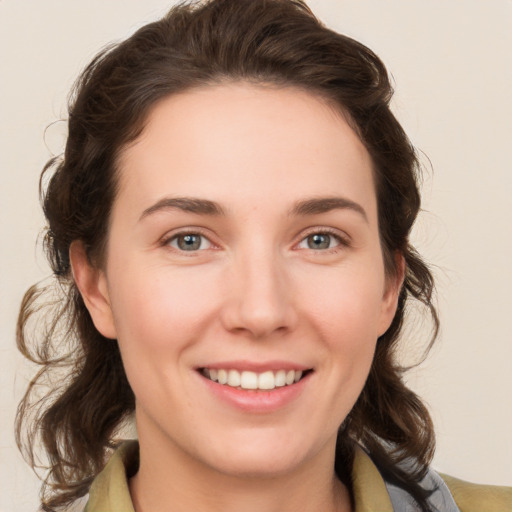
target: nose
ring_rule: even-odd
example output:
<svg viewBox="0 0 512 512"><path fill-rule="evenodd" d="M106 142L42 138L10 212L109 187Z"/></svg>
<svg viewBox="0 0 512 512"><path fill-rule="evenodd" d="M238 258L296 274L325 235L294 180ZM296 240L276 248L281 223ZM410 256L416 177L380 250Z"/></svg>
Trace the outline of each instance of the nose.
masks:
<svg viewBox="0 0 512 512"><path fill-rule="evenodd" d="M242 333L256 339L263 339L279 333L289 332L295 328L298 317L293 300L293 292L289 277L286 271L286 265L276 254L266 253L238 258L231 270L227 286L228 290L221 317L224 326L228 331Z"/></svg>

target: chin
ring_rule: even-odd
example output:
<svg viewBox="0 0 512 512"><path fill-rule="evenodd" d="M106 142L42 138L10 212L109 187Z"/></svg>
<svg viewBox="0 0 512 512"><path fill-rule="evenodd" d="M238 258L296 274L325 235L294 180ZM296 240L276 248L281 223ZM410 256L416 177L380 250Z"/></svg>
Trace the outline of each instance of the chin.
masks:
<svg viewBox="0 0 512 512"><path fill-rule="evenodd" d="M306 442L300 442L293 434L283 437L276 434L270 440L264 436L253 435L251 439L246 439L233 442L233 436L223 446L217 445L215 453L211 454L207 463L210 467L223 474L239 477L254 478L271 478L293 473L310 460L318 450L312 446L308 447Z"/></svg>
<svg viewBox="0 0 512 512"><path fill-rule="evenodd" d="M220 473L238 478L259 479L275 478L290 474L297 470L301 465L300 457L284 454L277 456L274 453L273 456L263 457L261 453L257 456L253 454L242 454L239 453L232 458L227 457L222 460L217 460L216 463L212 468Z"/></svg>

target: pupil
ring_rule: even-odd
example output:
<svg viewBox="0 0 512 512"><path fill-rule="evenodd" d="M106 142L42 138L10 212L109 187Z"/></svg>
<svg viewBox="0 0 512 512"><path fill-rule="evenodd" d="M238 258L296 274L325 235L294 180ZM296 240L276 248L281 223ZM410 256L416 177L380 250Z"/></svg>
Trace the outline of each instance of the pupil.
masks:
<svg viewBox="0 0 512 512"><path fill-rule="evenodd" d="M178 239L178 244L181 249L187 251L195 250L200 248L201 242L201 238L197 235L184 235Z"/></svg>
<svg viewBox="0 0 512 512"><path fill-rule="evenodd" d="M323 234L317 234L310 236L308 240L308 244L309 248L314 249L325 249L329 248L330 240L330 239L329 235Z"/></svg>

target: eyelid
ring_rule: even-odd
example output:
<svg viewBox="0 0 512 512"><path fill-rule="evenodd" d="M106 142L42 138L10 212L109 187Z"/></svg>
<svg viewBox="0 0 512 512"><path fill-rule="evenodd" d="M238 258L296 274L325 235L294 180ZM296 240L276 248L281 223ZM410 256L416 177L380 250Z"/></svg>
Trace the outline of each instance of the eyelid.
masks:
<svg viewBox="0 0 512 512"><path fill-rule="evenodd" d="M351 237L343 231L335 228L323 226L313 226L303 231L296 237L296 241L293 245L294 249L309 236L316 234L326 234L335 237L339 242L339 246L332 248L316 252L327 252L336 250L340 247L351 247ZM160 238L159 245L166 247L172 247L168 244L175 238L189 234L198 235L203 237L208 240L211 246L206 249L201 249L197 251L190 251L189 255L207 250L215 249L219 249L220 245L214 241L211 232L200 227L194 226L186 226L167 233ZM181 253L185 253L188 251L182 251L178 249L172 248L174 250Z"/></svg>
<svg viewBox="0 0 512 512"><path fill-rule="evenodd" d="M218 244L212 240L212 236L210 232L207 233L204 229L199 227L193 226L186 226L188 227L179 228L170 232L166 233L159 241L159 245L163 247L168 247L177 252L182 253L187 253L187 251L180 250L171 246L169 243L180 236L191 235L195 235L200 236L208 240L210 247L204 249L200 249L196 251L190 251L188 255L193 255L193 253L201 252L207 250L216 249L220 248Z"/></svg>
<svg viewBox="0 0 512 512"><path fill-rule="evenodd" d="M344 232L338 229L330 227L322 226L315 226L304 230L298 237L298 241L294 245L295 248L308 237L315 234L326 234L335 237L339 242L339 246L332 248L319 251L314 252L327 252L339 250L339 247L351 247L351 237Z"/></svg>

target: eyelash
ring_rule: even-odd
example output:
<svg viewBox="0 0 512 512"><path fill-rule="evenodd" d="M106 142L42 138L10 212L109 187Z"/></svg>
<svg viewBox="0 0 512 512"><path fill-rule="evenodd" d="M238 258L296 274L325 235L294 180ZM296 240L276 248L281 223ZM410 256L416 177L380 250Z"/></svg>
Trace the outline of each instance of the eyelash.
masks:
<svg viewBox="0 0 512 512"><path fill-rule="evenodd" d="M327 253L332 254L344 249L350 247L350 240L348 236L344 236L337 230L330 228L313 228L301 236L303 237L296 246L304 242L306 242L309 237L316 235L326 235L335 239L338 243L336 246L329 248L317 250L310 248L308 249L312 252L323 253L323 254Z"/></svg>
<svg viewBox="0 0 512 512"><path fill-rule="evenodd" d="M192 250L188 251L177 247L172 247L171 244L173 241L177 241L180 237L193 236L201 237L203 240L207 240L210 245L209 249L218 247L212 242L210 238L199 229L195 229L186 230L164 237L161 241L162 246L170 248L178 252L183 254L187 254L191 256L198 252L206 249Z"/></svg>
<svg viewBox="0 0 512 512"><path fill-rule="evenodd" d="M191 256L199 252L209 249L219 248L210 238L199 229L191 229L179 232L163 238L161 241L161 245L165 247L171 248L176 251L183 254L187 254ZM339 231L329 228L322 228L311 228L308 232L304 233L298 243L294 244L294 248L302 243L307 241L308 238L315 235L326 235L333 238L337 241L337 246L316 250L311 248L307 249L313 252L324 253L335 253L344 248L350 247L350 241L348 237L341 235ZM197 236L205 240L211 245L205 249L190 250L190 251L171 246L172 241L176 241L181 237L185 237L188 236Z"/></svg>

